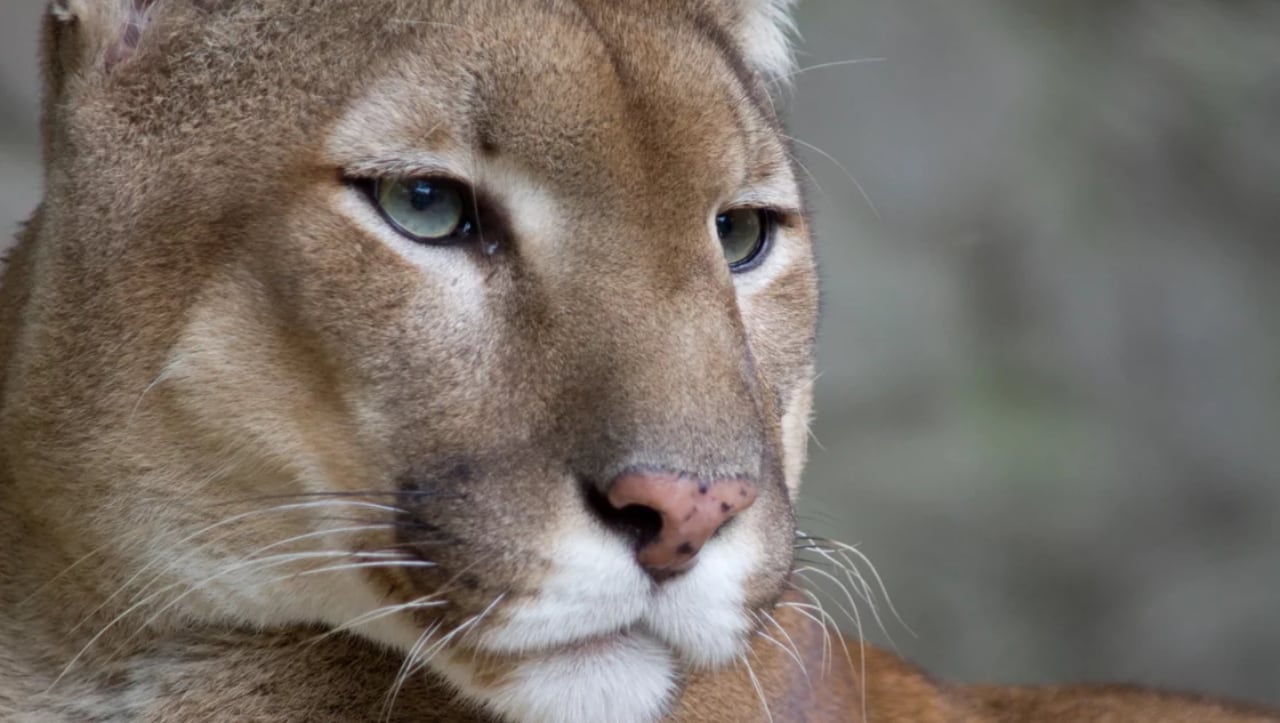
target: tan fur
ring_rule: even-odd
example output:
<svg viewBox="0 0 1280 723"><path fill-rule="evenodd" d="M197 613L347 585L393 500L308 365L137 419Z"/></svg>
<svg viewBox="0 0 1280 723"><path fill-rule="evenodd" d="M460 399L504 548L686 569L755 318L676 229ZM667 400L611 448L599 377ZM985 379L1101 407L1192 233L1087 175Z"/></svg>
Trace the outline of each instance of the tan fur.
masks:
<svg viewBox="0 0 1280 723"><path fill-rule="evenodd" d="M788 653L775 645L757 643L752 664L767 693L773 720L806 723L865 721L928 723L1023 723L1030 721L1109 723L1159 722L1258 723L1280 720L1275 712L1200 697L1111 685L1022 688L991 686L956 686L940 683L894 655L872 647L860 648L855 640L846 641L849 653L847 657L838 645L824 674L823 631L784 603L776 615L803 654L808 676L801 672ZM743 668L694 680L686 693L678 719L681 723L723 721L763 722L768 719Z"/></svg>
<svg viewBox="0 0 1280 723"><path fill-rule="evenodd" d="M768 91L788 67L784 0L529 0L54 0L44 26L46 197L9 259L0 294L0 606L0 717L9 720L284 721L563 720L820 721L877 721L1172 720L1193 702L1141 692L949 689L879 650L847 659L787 593L795 539L790 500L799 483L811 397L816 278L803 203ZM589 504L613 476L637 467L752 480L759 500L707 545L696 568L661 589L634 568L621 536ZM350 179L442 174L464 177L483 206L480 243L426 249L394 235ZM771 253L757 270L731 275L710 219L738 203L773 208L782 222ZM1268 715L1202 702L1191 720L1266 720ZM612 628L604 619L630 604L637 612Z"/></svg>

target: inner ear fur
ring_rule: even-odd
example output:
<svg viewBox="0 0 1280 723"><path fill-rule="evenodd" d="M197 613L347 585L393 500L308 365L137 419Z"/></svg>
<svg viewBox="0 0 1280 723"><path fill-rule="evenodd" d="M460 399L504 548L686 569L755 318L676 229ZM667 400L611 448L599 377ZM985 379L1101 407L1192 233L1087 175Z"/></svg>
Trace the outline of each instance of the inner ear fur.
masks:
<svg viewBox="0 0 1280 723"><path fill-rule="evenodd" d="M789 77L794 65L792 42L796 32L791 12L796 0L729 0L734 10L736 39L746 58L765 79L781 81Z"/></svg>
<svg viewBox="0 0 1280 723"><path fill-rule="evenodd" d="M140 44L157 0L51 0L48 4L42 27L41 52L44 86L42 110L46 160L52 158L58 124L58 110L63 104L74 81L106 75L130 58Z"/></svg>
<svg viewBox="0 0 1280 723"><path fill-rule="evenodd" d="M61 91L67 78L73 75L94 71L108 72L127 60L137 50L157 0L51 0L45 20L45 59L47 80L55 91Z"/></svg>

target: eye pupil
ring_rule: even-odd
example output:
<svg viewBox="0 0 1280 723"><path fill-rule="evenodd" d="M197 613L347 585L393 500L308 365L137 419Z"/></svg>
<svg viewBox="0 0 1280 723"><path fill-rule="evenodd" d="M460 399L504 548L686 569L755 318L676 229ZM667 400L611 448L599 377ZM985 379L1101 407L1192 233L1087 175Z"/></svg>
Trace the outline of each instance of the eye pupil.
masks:
<svg viewBox="0 0 1280 723"><path fill-rule="evenodd" d="M716 224L718 235L722 238L726 238L732 233L733 225L732 220L728 214L721 214L716 217Z"/></svg>
<svg viewBox="0 0 1280 723"><path fill-rule="evenodd" d="M425 211L436 201L438 194L432 184L427 181L415 181L410 197L410 203L413 209L417 211Z"/></svg>

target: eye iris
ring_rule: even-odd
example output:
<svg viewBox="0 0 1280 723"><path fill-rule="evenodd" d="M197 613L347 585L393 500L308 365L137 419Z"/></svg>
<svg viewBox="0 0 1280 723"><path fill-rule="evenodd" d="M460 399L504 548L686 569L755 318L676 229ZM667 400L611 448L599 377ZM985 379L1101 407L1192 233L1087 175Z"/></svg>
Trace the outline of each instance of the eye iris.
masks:
<svg viewBox="0 0 1280 723"><path fill-rule="evenodd" d="M718 215L715 220L716 228L725 256L731 267L740 267L748 263L758 255L764 243L767 227L763 212L758 209L736 209Z"/></svg>
<svg viewBox="0 0 1280 723"><path fill-rule="evenodd" d="M402 232L418 241L439 241L454 237L468 230L465 208L460 189L454 184L444 181L428 179L412 179L379 182L377 192L379 206L388 219Z"/></svg>

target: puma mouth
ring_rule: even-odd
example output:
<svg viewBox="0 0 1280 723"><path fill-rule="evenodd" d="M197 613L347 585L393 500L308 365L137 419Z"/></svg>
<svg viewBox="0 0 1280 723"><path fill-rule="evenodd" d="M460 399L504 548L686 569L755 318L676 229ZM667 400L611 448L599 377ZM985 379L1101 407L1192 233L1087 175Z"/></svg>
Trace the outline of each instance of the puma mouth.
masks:
<svg viewBox="0 0 1280 723"><path fill-rule="evenodd" d="M611 647L615 647L630 634L626 632L618 632L588 638L566 645L562 648L562 652L589 654L598 654L607 653Z"/></svg>
<svg viewBox="0 0 1280 723"><path fill-rule="evenodd" d="M581 656L587 657L606 656L626 646L628 642L641 638L666 648L661 642L652 636L636 629L630 628L594 635L590 635L563 643L513 654L487 652L488 655L514 662L536 660L548 657Z"/></svg>

